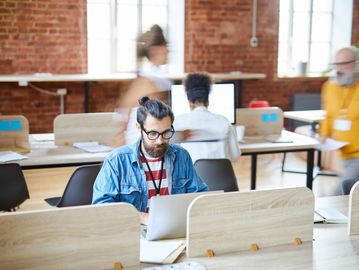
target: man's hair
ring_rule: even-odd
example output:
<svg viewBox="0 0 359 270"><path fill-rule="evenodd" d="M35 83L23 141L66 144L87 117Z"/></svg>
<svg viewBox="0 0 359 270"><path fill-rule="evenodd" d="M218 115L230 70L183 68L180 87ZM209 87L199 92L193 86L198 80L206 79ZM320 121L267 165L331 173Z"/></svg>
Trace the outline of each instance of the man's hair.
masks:
<svg viewBox="0 0 359 270"><path fill-rule="evenodd" d="M138 100L140 106L137 111L137 121L143 128L143 126L148 114L157 119L161 120L166 117L169 116L171 119L171 123L173 123L174 119L174 115L171 109L171 108L161 101L157 99L150 99L149 97L145 96L141 98Z"/></svg>
<svg viewBox="0 0 359 270"><path fill-rule="evenodd" d="M187 99L193 103L203 103L208 104L208 98L211 88L211 83L212 85L211 79L209 75L205 73L192 73L188 74L185 80L185 90L187 95Z"/></svg>
<svg viewBox="0 0 359 270"><path fill-rule="evenodd" d="M163 31L159 25L156 24L152 26L150 30L142 34L137 40L137 57L140 58L145 57L149 58L149 48L152 46L160 46L168 44L164 36Z"/></svg>

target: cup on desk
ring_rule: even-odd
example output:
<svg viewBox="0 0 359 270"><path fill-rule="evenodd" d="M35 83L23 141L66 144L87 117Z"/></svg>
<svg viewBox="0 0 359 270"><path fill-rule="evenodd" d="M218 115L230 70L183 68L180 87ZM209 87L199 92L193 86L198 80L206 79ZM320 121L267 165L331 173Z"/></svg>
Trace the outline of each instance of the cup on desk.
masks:
<svg viewBox="0 0 359 270"><path fill-rule="evenodd" d="M243 141L244 136L245 132L245 126L243 125L240 125L236 126L237 141Z"/></svg>

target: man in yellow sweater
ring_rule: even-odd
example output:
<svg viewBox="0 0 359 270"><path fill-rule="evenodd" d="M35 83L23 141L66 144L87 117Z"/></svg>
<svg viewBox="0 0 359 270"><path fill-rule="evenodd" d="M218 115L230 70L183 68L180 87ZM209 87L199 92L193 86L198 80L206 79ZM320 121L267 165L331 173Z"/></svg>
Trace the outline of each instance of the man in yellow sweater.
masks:
<svg viewBox="0 0 359 270"><path fill-rule="evenodd" d="M356 71L357 57L357 50L353 47L348 47L339 50L336 54L334 63L333 63L336 75L324 84L322 90L322 109L326 111L326 118L320 123L320 135L324 138L330 137L339 141L349 143L340 149L341 153L343 169L341 176L341 180L354 179L359 179L359 78Z"/></svg>

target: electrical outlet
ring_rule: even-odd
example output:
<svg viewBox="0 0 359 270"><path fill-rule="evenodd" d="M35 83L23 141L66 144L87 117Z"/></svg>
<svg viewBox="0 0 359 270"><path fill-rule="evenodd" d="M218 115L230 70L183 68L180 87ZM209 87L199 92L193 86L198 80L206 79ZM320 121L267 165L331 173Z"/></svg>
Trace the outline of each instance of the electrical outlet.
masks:
<svg viewBox="0 0 359 270"><path fill-rule="evenodd" d="M28 85L28 81L18 81L18 85L21 87L27 87Z"/></svg>
<svg viewBox="0 0 359 270"><path fill-rule="evenodd" d="M67 94L67 89L65 88L59 88L58 90L57 88L57 93L58 95L62 95L63 96Z"/></svg>
<svg viewBox="0 0 359 270"><path fill-rule="evenodd" d="M255 47L257 47L258 43L258 41L257 37L255 37L253 36L250 40L250 46Z"/></svg>

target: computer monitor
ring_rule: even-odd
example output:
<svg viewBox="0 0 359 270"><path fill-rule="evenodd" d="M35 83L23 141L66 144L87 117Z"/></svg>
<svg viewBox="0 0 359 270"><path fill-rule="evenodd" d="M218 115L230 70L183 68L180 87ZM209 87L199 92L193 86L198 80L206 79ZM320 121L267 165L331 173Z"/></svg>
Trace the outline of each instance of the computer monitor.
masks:
<svg viewBox="0 0 359 270"><path fill-rule="evenodd" d="M209 106L208 108L210 112L222 115L226 117L231 124L235 124L236 120L235 97L235 83L214 83L212 87L211 91L209 95ZM172 109L175 116L185 113L191 112L190 110L187 98L183 84L175 84L171 86L171 101L170 99Z"/></svg>

